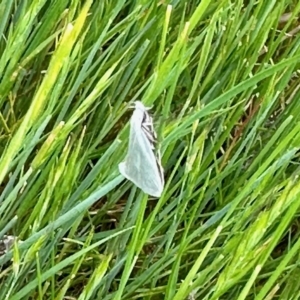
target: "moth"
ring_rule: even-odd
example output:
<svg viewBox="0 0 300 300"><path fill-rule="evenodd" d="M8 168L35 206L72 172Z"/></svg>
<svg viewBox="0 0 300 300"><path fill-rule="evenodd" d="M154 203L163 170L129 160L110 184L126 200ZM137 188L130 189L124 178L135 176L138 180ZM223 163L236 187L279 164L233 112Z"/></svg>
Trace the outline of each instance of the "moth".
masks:
<svg viewBox="0 0 300 300"><path fill-rule="evenodd" d="M124 161L119 164L119 170L122 175L133 183L145 193L155 197L160 197L164 187L164 177L160 154L155 152L155 147L157 136L153 124L153 120L148 112L149 108L145 107L142 102L136 101L134 104L134 111L130 121L130 130L128 151Z"/></svg>

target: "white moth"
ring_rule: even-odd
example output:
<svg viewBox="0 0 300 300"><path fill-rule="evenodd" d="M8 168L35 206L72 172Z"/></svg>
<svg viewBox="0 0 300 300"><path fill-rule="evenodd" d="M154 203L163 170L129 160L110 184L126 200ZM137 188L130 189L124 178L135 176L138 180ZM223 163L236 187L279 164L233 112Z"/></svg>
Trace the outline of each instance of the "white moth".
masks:
<svg viewBox="0 0 300 300"><path fill-rule="evenodd" d="M154 150L155 150L156 134L154 130L152 118L148 112L149 108L145 107L140 101L135 101L135 109L130 121L130 136L129 140L128 151L124 161L119 164L119 170L122 175L133 183L145 193L155 197L160 197L164 187L164 183L163 168L162 168L159 153L156 157Z"/></svg>

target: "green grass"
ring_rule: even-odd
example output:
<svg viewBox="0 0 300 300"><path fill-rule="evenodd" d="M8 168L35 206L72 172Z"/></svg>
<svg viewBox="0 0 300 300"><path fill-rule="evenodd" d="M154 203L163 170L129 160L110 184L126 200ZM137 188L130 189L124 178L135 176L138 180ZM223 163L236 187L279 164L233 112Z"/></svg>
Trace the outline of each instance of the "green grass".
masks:
<svg viewBox="0 0 300 300"><path fill-rule="evenodd" d="M300 210L299 156L300 140L300 45L299 24L300 2L295 0L245 1L174 0L170 1L91 1L1 0L0 5L0 155L0 239L6 234L18 237L12 249L0 257L0 300L35 299L121 300L132 299L205 300L230 299L300 299L300 238L299 214ZM119 174L118 165L124 158L128 144L130 110L128 105L138 99L151 108L158 134L166 183L162 198L154 199L146 195Z"/></svg>

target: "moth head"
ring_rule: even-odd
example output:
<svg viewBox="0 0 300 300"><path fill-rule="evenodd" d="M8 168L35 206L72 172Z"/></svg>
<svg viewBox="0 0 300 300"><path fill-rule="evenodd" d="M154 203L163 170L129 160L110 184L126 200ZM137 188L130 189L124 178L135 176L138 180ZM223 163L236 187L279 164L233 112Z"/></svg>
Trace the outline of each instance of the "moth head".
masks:
<svg viewBox="0 0 300 300"><path fill-rule="evenodd" d="M134 102L133 108L143 110L141 111L146 111L150 109L151 109L151 107L147 107L140 101L138 100Z"/></svg>
<svg viewBox="0 0 300 300"><path fill-rule="evenodd" d="M145 110L145 108L144 104L140 101L135 101L134 104L134 108L137 109Z"/></svg>

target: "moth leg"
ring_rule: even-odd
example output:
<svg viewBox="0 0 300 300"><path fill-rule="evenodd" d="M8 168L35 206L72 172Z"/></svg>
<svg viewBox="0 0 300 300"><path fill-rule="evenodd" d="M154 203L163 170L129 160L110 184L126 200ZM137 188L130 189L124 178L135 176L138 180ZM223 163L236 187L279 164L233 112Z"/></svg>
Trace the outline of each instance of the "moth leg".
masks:
<svg viewBox="0 0 300 300"><path fill-rule="evenodd" d="M147 113L145 117L144 115L144 119L142 123L142 128L145 129L143 130L148 132L146 133L152 134L154 140L155 138L156 140L156 133L154 129L153 122L151 116L150 117Z"/></svg>
<svg viewBox="0 0 300 300"><path fill-rule="evenodd" d="M150 131L147 127L142 126L143 131L145 134L148 140L154 145L156 142L156 135L155 137L154 132Z"/></svg>
<svg viewBox="0 0 300 300"><path fill-rule="evenodd" d="M153 123L142 123L142 128L150 134L152 134L154 140L155 139L157 138L157 136L153 126Z"/></svg>
<svg viewBox="0 0 300 300"><path fill-rule="evenodd" d="M152 135L146 132L144 132L144 133L150 144L152 150L155 150L155 146L156 140L154 140Z"/></svg>
<svg viewBox="0 0 300 300"><path fill-rule="evenodd" d="M159 150L157 150L156 155L156 161L159 172L160 177L163 183L164 179L164 170L161 163L161 154Z"/></svg>

